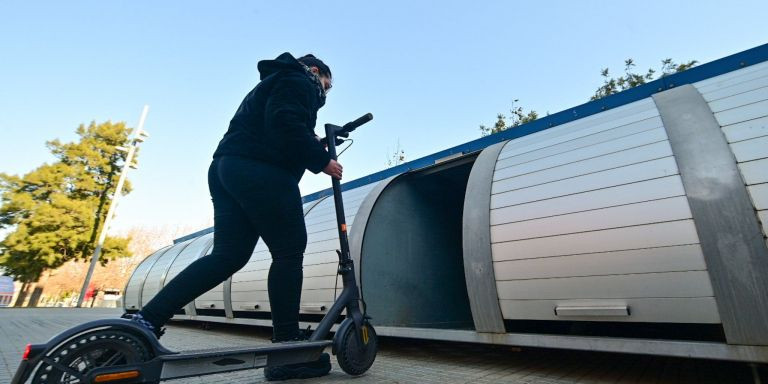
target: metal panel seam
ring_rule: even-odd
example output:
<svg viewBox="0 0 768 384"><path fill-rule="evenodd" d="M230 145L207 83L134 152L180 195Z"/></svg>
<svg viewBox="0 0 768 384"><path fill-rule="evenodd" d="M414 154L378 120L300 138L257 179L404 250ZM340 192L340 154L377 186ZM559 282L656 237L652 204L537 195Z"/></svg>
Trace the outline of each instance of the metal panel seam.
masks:
<svg viewBox="0 0 768 384"><path fill-rule="evenodd" d="M160 254L152 263L147 270L145 274L143 279L141 279L141 285L139 286L138 305L139 310L143 309L143 289L145 285L148 276L152 269L159 259L163 256L169 251L174 248L174 245L171 245Z"/></svg>
<svg viewBox="0 0 768 384"><path fill-rule="evenodd" d="M361 270L362 258L362 246L364 238L364 234L371 214L376 202L388 185L404 174L397 174L379 182L367 195L358 208L355 217L355 223L350 230L349 237L350 254L354 264L356 276L361 298L363 290Z"/></svg>
<svg viewBox="0 0 768 384"><path fill-rule="evenodd" d="M462 223L463 263L468 297L475 327L478 332L502 333L506 332L502 315L495 278L491 241L490 217L491 205L491 196L495 167L501 151L507 142L501 142L488 147L482 151L473 164L467 183L465 194Z"/></svg>
<svg viewBox="0 0 768 384"><path fill-rule="evenodd" d="M196 313L195 300L196 298L191 301L191 302L186 304L185 309L185 313L189 314L190 315L195 316L198 314ZM193 262L200 258L200 255L207 255L208 251L213 247L213 238L211 238L211 240L209 244L199 253L197 258L196 259L191 262ZM226 302L225 304L225 313L226 311Z"/></svg>
<svg viewBox="0 0 768 384"><path fill-rule="evenodd" d="M768 345L768 280L764 278L768 273L768 249L763 239L759 223L734 154L728 144L719 124L707 102L693 85L686 85L653 95L669 138L685 189L708 269L728 344L759 345Z"/></svg>
<svg viewBox="0 0 768 384"><path fill-rule="evenodd" d="M154 252L148 256L140 263L135 267L131 275L127 281L123 290L123 309L127 311L125 296L127 295L128 287L130 283L133 279L139 266L150 257L156 253L161 252L164 254L168 249L172 247L172 244L158 250ZM139 292L137 292L139 301L139 307L140 305L141 295L141 291L143 287L143 279L139 288ZM158 256L159 258L162 254ZM143 278L146 279L146 276ZM154 260L153 263L154 265ZM151 270L151 265L150 268Z"/></svg>

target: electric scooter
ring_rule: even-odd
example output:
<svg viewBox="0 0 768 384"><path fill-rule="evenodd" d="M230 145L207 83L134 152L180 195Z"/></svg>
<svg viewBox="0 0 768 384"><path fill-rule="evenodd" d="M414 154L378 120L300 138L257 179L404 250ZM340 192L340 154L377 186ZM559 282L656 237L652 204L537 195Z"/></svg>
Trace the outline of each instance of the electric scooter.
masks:
<svg viewBox="0 0 768 384"><path fill-rule="evenodd" d="M165 380L241 370L308 362L318 359L326 347L330 346L342 370L351 375L360 375L367 371L373 363L378 349L377 335L367 316L357 284L353 262L350 255L340 183L338 179L331 178L340 243L338 274L342 276L343 290L307 341L284 342L265 346L238 348L224 348L175 352L163 347L151 332L127 319L108 319L92 321L65 331L54 337L45 344L27 345L20 365L11 384L32 383L155 383ZM336 147L355 129L371 120L373 116L369 113L343 126L325 124L326 137L324 141L333 160L337 158ZM346 313L332 340L326 339L332 327L346 308Z"/></svg>

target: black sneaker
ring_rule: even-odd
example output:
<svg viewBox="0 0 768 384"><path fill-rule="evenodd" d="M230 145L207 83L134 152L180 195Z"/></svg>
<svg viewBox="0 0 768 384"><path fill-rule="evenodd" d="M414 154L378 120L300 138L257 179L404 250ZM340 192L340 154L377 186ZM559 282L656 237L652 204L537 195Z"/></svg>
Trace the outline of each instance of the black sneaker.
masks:
<svg viewBox="0 0 768 384"><path fill-rule="evenodd" d="M328 353L322 353L320 358L312 362L304 363L300 363L281 366L270 366L264 368L264 376L267 381L279 381L293 379L303 379L319 377L327 375L331 371L330 357Z"/></svg>
<svg viewBox="0 0 768 384"><path fill-rule="evenodd" d="M276 337L271 338L271 342L274 343L288 342L303 341L309 340L313 332L310 325L305 329L300 329L295 333L293 337L274 338Z"/></svg>
<svg viewBox="0 0 768 384"><path fill-rule="evenodd" d="M121 318L130 320L153 333L158 340L165 332L165 328L157 328L144 318L141 314L137 313L134 314L126 313L121 316Z"/></svg>

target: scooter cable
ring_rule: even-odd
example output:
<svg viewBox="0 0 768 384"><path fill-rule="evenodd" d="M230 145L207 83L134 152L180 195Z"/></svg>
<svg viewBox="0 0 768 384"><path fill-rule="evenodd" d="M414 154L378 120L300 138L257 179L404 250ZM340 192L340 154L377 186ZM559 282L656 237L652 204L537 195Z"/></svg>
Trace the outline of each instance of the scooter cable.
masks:
<svg viewBox="0 0 768 384"><path fill-rule="evenodd" d="M345 151L351 147L354 142L354 140L352 139L344 139L344 142L350 142L337 156L337 158L341 156Z"/></svg>

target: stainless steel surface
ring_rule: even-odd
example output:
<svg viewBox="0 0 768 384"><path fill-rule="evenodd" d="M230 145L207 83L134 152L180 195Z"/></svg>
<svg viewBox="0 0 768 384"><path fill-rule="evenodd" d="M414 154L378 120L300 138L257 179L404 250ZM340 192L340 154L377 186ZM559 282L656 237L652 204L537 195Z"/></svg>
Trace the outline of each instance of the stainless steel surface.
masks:
<svg viewBox="0 0 768 384"><path fill-rule="evenodd" d="M723 88L730 87L747 82L752 83L757 79L766 76L768 73L768 62L764 62L748 66L731 72L725 73L715 77L700 81L694 84L697 89L703 94L705 95Z"/></svg>
<svg viewBox="0 0 768 384"><path fill-rule="evenodd" d="M358 225L349 230L349 235L350 255L354 263L355 273L358 289L362 288L362 283L360 279L361 273L360 267L361 265L361 255L364 236L371 212L376 202L383 191L393 180L400 175L396 175L379 182L371 190L361 202L356 215ZM341 286L341 275L338 278L338 286Z"/></svg>
<svg viewBox="0 0 768 384"><path fill-rule="evenodd" d="M706 271L684 271L621 275L591 276L546 278L538 279L497 281L500 299L603 299L679 297L709 297L713 295L712 288Z"/></svg>
<svg viewBox="0 0 768 384"><path fill-rule="evenodd" d="M763 87L757 88L757 84L753 84L753 88L737 94L708 102L708 104L711 110L716 113L754 103L766 100L768 100L768 87Z"/></svg>
<svg viewBox="0 0 768 384"><path fill-rule="evenodd" d="M168 278L164 280L163 287L192 263L199 259L211 253L213 245L213 233L209 233L190 240L193 241L185 248L178 255L168 268ZM196 306L203 309L209 309L213 308L226 310L226 305L224 302L224 290L223 283L216 286L207 292L205 292L197 298L186 305L185 310L186 314L196 315ZM201 304L196 305L197 301Z"/></svg>
<svg viewBox="0 0 768 384"><path fill-rule="evenodd" d="M768 135L756 138L742 141L731 144L731 148L738 163L745 162L759 159L768 158ZM768 114L768 110L766 110L765 114Z"/></svg>
<svg viewBox="0 0 768 384"><path fill-rule="evenodd" d="M199 258L210 253L213 243L213 232L194 239L192 239L192 243L178 254L178 256L169 264L168 271L163 282L163 286L169 282L190 264Z"/></svg>
<svg viewBox="0 0 768 384"><path fill-rule="evenodd" d="M630 311L618 321L615 316L581 316L582 319L606 321L665 322L718 322L717 310L711 304L713 295L688 203L666 133L652 99L647 99L604 114L590 123L586 118L568 129L531 135L527 139L510 141L501 152L495 171L491 202L491 239L497 289L504 318L562 320L563 316L556 316L556 306L571 305L626 306L629 299L639 306L640 312ZM684 312L697 305L700 309Z"/></svg>
<svg viewBox="0 0 768 384"><path fill-rule="evenodd" d="M635 323L654 323L663 322L668 324L673 323L698 324L719 324L720 320L715 299L711 297L681 298L652 298L576 299L501 300L500 305L505 318L519 320L545 320L598 321L622 322ZM566 306L626 306L630 308L630 315L626 317L604 316L589 316L564 318L555 314L554 309L559 305Z"/></svg>
<svg viewBox="0 0 768 384"><path fill-rule="evenodd" d="M194 239L175 244L165 253L160 257L156 261L148 273L143 285L141 300L141 306L145 305L163 288L163 280L162 278L165 273L170 262L174 260L178 254L184 250Z"/></svg>
<svg viewBox="0 0 768 384"><path fill-rule="evenodd" d="M494 175L494 171L500 153L506 143L498 143L483 150L478 157L473 165L467 184L464 201L463 224L463 254L464 270L470 306L475 327L478 332L487 332L504 333L505 329L502 314L499 305L491 246L490 214L491 188Z"/></svg>
<svg viewBox="0 0 768 384"><path fill-rule="evenodd" d="M225 317L230 318L234 318L234 309L232 305L231 294L231 275L223 284L223 301L225 313Z"/></svg>
<svg viewBox="0 0 768 384"><path fill-rule="evenodd" d="M571 178L511 191L503 191L494 187L491 202L492 209L554 198L584 192L591 191L658 178L674 175L678 173L677 166L672 156L618 168L606 170Z"/></svg>
<svg viewBox="0 0 768 384"><path fill-rule="evenodd" d="M768 116L761 117L722 127L724 133L728 142L731 143L756 138L762 136L768 136Z"/></svg>
<svg viewBox="0 0 768 384"><path fill-rule="evenodd" d="M768 110L768 100L764 100L762 101L730 109L715 113L715 117L720 125L721 126L725 126L759 118L765 116L765 111Z"/></svg>
<svg viewBox="0 0 768 384"><path fill-rule="evenodd" d="M543 237L547 237L633 226L667 222L692 218L685 196L662 199L574 213L491 226L491 238L494 243Z"/></svg>
<svg viewBox="0 0 768 384"><path fill-rule="evenodd" d="M124 297L124 308L133 310L134 309L141 309L141 296L145 279L151 268L160 256L172 247L170 245L158 250L144 259L135 269L126 285Z"/></svg>
<svg viewBox="0 0 768 384"><path fill-rule="evenodd" d="M463 212L469 177L478 154L471 154L456 159L409 172L393 180L377 198L365 227L365 238L362 242L360 277L363 293L375 326L381 325L468 329L474 328L474 323L467 290L462 244L467 244L462 232ZM488 206L482 208L488 215Z"/></svg>
<svg viewBox="0 0 768 384"><path fill-rule="evenodd" d="M706 101L710 102L759 88L768 86L768 66L763 71L754 73L754 76L747 80L746 77L738 78L739 82L731 82L726 86L711 86L706 89L710 92L705 92L702 88L697 86L697 88L702 94Z"/></svg>
<svg viewBox="0 0 768 384"><path fill-rule="evenodd" d="M563 164L558 166L505 179L499 179L493 183L494 193L510 191L545 184L577 177L607 170L667 157L673 155L667 141L663 141L597 157Z"/></svg>
<svg viewBox="0 0 768 384"><path fill-rule="evenodd" d="M185 314L193 316L197 315L197 311L195 305L195 301L193 300L184 307ZM200 257L211 254L213 246L213 241L210 241L207 247L203 249L199 256ZM225 315L229 315L230 312L227 312L227 307L231 307L231 299L228 304L227 302L224 303L225 309ZM227 281L231 281L231 277L227 280ZM213 236L213 234L210 235ZM226 296L226 291L225 294Z"/></svg>
<svg viewBox="0 0 768 384"><path fill-rule="evenodd" d="M494 181L538 171L574 162L581 161L645 145L667 140L666 134L663 129L660 119L656 117L648 120L588 136L535 151L527 152L528 156L517 156L505 159L505 163L499 162L496 167L496 171L493 177ZM633 128L629 133L623 128ZM512 164L511 160L516 160L516 164Z"/></svg>
<svg viewBox="0 0 768 384"><path fill-rule="evenodd" d="M623 125L610 124L609 128L598 132L575 137L564 141L560 140L551 140L548 146L537 149L532 149L504 159L497 162L497 171L510 166L520 165L530 162L570 153L571 152L578 152L586 150L593 146L626 139L663 126L659 116L653 115L642 120L636 121ZM644 115L652 115L654 111L649 110Z"/></svg>
<svg viewBox="0 0 768 384"><path fill-rule="evenodd" d="M768 251L756 215L734 157L717 121L713 118L712 111L695 87L688 85L655 94L653 98L658 107L673 148L690 204L714 291L727 340L733 344L768 345L768 278ZM747 93L722 100L735 99L746 102L757 101L755 94ZM744 107L736 107L723 112L739 110ZM720 115L720 124L725 125Z"/></svg>
<svg viewBox="0 0 768 384"><path fill-rule="evenodd" d="M516 139L505 147L499 157L500 161L535 150L543 149L548 147L619 127L649 119L659 115L650 100L645 99L568 123Z"/></svg>
<svg viewBox="0 0 768 384"><path fill-rule="evenodd" d="M268 295L266 290L259 290L255 289L250 290L238 291L233 291L232 294L233 306L241 305L241 303L259 303L261 308L259 310L269 310L269 300Z"/></svg>
<svg viewBox="0 0 768 384"><path fill-rule="evenodd" d="M559 305L555 307L555 315L561 317L628 317L630 314L628 305Z"/></svg>
<svg viewBox="0 0 768 384"><path fill-rule="evenodd" d="M742 346L708 342L637 339L602 337L568 336L506 333L508 334L480 333L469 331L403 328L377 327L377 331L380 335L469 342L480 343L551 348L559 348L583 350L645 354L743 361L768 362L768 348L761 346Z"/></svg>
<svg viewBox="0 0 768 384"><path fill-rule="evenodd" d="M653 273L668 272L696 271L707 270L700 244L685 245L638 249L608 252L592 253L530 259L514 259L495 263L495 273L497 281L511 280L587 276Z"/></svg>
<svg viewBox="0 0 768 384"><path fill-rule="evenodd" d="M764 184L752 185L747 188L755 209L760 210L764 210L768 209L768 183L762 183Z"/></svg>
<svg viewBox="0 0 768 384"><path fill-rule="evenodd" d="M492 225L542 218L606 208L685 195L681 179L676 175L658 178L611 187L572 194L560 197L520 204L496 209L492 209L490 219Z"/></svg>
<svg viewBox="0 0 768 384"><path fill-rule="evenodd" d="M768 182L768 158L764 159L741 163L738 165L745 182L748 185L760 184Z"/></svg>
<svg viewBox="0 0 768 384"><path fill-rule="evenodd" d="M325 196L311 202L303 204L303 212L305 217L308 213L310 211L315 207L321 202L329 196Z"/></svg>
<svg viewBox="0 0 768 384"><path fill-rule="evenodd" d="M638 226L558 236L557 238L540 238L493 244L494 261L537 258L638 249L694 244L700 242L692 219L672 222Z"/></svg>
<svg viewBox="0 0 768 384"><path fill-rule="evenodd" d="M330 307L323 303L315 303L317 304L310 303L305 303L300 306L301 310L305 312L324 313Z"/></svg>

